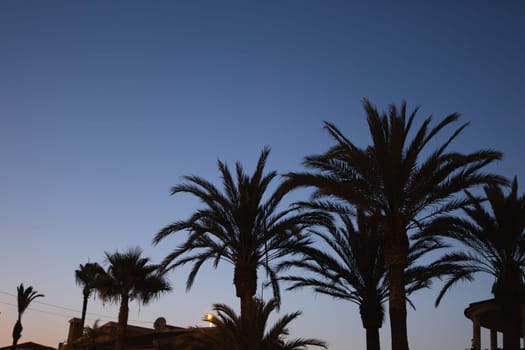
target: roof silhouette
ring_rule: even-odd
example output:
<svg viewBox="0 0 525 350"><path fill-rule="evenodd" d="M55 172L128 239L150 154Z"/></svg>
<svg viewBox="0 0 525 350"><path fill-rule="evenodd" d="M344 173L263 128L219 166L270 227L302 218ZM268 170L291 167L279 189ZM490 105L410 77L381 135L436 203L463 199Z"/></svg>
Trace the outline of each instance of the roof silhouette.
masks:
<svg viewBox="0 0 525 350"><path fill-rule="evenodd" d="M22 349L27 350L57 350L56 348L47 346L32 342L27 342L18 344L16 348L22 350ZM3 347L0 347L0 350L9 350L13 347L11 345Z"/></svg>

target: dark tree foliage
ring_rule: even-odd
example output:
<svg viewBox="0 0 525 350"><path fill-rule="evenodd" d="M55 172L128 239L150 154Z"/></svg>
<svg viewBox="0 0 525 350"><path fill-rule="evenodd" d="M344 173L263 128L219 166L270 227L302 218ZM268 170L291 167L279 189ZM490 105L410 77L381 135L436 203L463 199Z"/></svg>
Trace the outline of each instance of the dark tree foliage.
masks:
<svg viewBox="0 0 525 350"><path fill-rule="evenodd" d="M177 221L163 228L154 238L155 245L168 236L180 231L188 231L187 240L177 247L164 260L162 264L165 269L171 269L190 263L194 263L185 285L190 289L199 270L205 262L210 261L216 268L220 261L226 261L234 266L233 282L236 289L236 294L241 300L241 316L253 301L257 287L257 269L264 268L270 278L275 299L279 300L279 287L272 262L278 260L310 242L309 238L303 234L306 228L325 221L327 216L315 211L299 211L295 208L279 209L281 197L277 197L275 193L269 193L268 187L277 174L274 170L265 174L264 168L270 151L266 147L261 153L254 172L251 176L245 173L241 164L237 162L234 175L225 163L219 161L218 166L222 182L222 188L218 188L212 183L198 176L184 176L185 183L173 186L171 194L188 193L198 198L203 206L194 212L188 219Z"/></svg>
<svg viewBox="0 0 525 350"><path fill-rule="evenodd" d="M77 270L75 270L75 279L77 284L82 287L83 300L81 318L81 324L82 330L84 327L88 300L92 293L95 289L95 283L99 275L105 271L98 263L87 263L83 265L81 264Z"/></svg>
<svg viewBox="0 0 525 350"><path fill-rule="evenodd" d="M125 347L125 340L127 324L129 312L129 302L135 300L143 304L147 304L152 300L158 298L161 294L171 290L170 284L159 270L159 266L150 263L150 259L141 256L142 252L139 248L133 248L123 252L105 253L108 265L107 270L100 274L95 284L99 296L102 300L116 303L120 303L117 331L115 345L115 350L123 350Z"/></svg>
<svg viewBox="0 0 525 350"><path fill-rule="evenodd" d="M299 268L299 273L280 278L291 283L290 290L306 287L311 287L314 291L339 299L349 301L358 305L363 326L366 330L367 350L380 350L379 331L384 321L384 304L388 299L388 275L384 263L380 240L381 236L376 223L364 214L362 210L357 210L355 226L350 215L339 215L340 227L333 225L325 231L318 231L314 232L320 240L318 246L309 246L301 248L300 254L296 259L287 261L280 265L281 271L292 267ZM415 264L418 258L428 252L443 247L433 240L422 240L411 246L408 265L405 271L407 295L416 290L429 286L432 277L436 277L434 271L427 266L419 266ZM322 245L323 249L317 248Z"/></svg>
<svg viewBox="0 0 525 350"><path fill-rule="evenodd" d="M305 350L310 346L326 348L326 344L320 340L308 338L287 339L289 332L289 324L302 314L299 311L285 315L277 320L270 328L269 323L270 314L278 307L278 303L274 298L266 303L256 298L247 311L250 317L242 318L236 314L234 310L223 304L214 304L215 317L204 320L211 323L215 327L207 328L192 328L185 336L183 345L188 344L195 350L207 349L220 350Z"/></svg>
<svg viewBox="0 0 525 350"><path fill-rule="evenodd" d="M13 343L12 344L12 350L15 350L19 339L21 338L23 329L22 322L22 316L33 300L40 297L44 297L44 295L39 293L30 286L26 288L21 283L17 288L17 305L18 317L12 332Z"/></svg>
<svg viewBox="0 0 525 350"><path fill-rule="evenodd" d="M456 244L457 250L443 256L439 261L434 264L435 268L447 273L448 277L436 301L436 307L447 291L458 282L473 280L475 274L480 272L489 274L494 277L494 283L492 289L495 299L501 306L505 317L507 329L504 333L504 349L519 349L520 329L519 331L520 306L525 300L525 195L518 196L518 185L516 177L507 196L501 186L491 185L484 187L484 202L480 201L473 195L467 192L468 197L472 199L472 204L462 210L464 215L460 216L447 215L435 220L421 235L421 239L440 236L447 239L452 239Z"/></svg>
<svg viewBox="0 0 525 350"><path fill-rule="evenodd" d="M363 102L372 141L369 146L359 147L350 140L333 124L325 122L325 127L336 144L323 154L306 157L304 163L310 172L289 173L281 189L284 194L297 187L310 187L314 189L313 199L336 202L328 205L338 208L337 202L355 206L374 217L380 228L384 262L389 274L389 310L392 346L392 350L408 350L406 315L405 269L408 263L410 234L439 216L461 208L469 202L468 198L460 197L463 191L479 185L507 183L504 178L482 171L485 166L501 158L501 153L493 150L481 150L466 154L449 150L449 146L461 133L468 124L459 125L443 143L437 138L444 129L458 121L459 115L455 113L446 117L431 128L432 117L426 118L418 128L413 127L418 108L408 113L405 101L399 109L394 105L390 106L387 112L380 113L367 99Z"/></svg>

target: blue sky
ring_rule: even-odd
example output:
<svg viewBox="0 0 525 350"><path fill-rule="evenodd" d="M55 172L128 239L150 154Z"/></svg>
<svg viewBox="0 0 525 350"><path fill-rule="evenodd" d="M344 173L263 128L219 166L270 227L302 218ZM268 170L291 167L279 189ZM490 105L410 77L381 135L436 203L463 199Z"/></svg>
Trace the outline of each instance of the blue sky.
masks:
<svg viewBox="0 0 525 350"><path fill-rule="evenodd" d="M0 231L2 238L0 260L0 338L7 346L15 319L14 294L20 281L33 286L47 296L25 313L23 341L34 341L54 346L67 337L67 319L80 314L81 292L74 282L74 271L82 262L103 260L103 253L138 245L157 263L178 243L176 237L153 248L151 240L161 227L192 212L199 205L188 196L169 197L169 188L180 182L183 175L195 174L216 182L218 158L232 164L239 159L250 172L264 145L273 148L267 166L282 173L300 169L303 156L324 152L332 143L322 128L322 120L332 121L360 146L369 142L361 101L365 96L381 109L406 99L411 107L421 104L420 119L431 114L437 119L456 111L472 124L453 147L466 151L490 147L503 151L505 159L490 169L524 183L525 166L522 158L525 94L525 2L521 1L417 1L377 2L283 0L279 1L4 1L0 2ZM481 277L475 282L452 289L437 310L433 305L437 287L413 296L417 311L409 310L409 338L412 349L463 349L470 345L471 325L462 312L468 303L490 297L490 280ZM140 325L149 325L159 316L167 317L168 323L183 326L201 324L200 318L218 301L237 307L232 284L232 267L222 264L217 271L205 267L189 294L183 289L188 270L182 269L169 274L175 290L150 306L133 306L130 318ZM365 338L356 306L305 291L283 294L284 312L303 310L303 316L293 325L292 335L325 338L333 350L364 348ZM94 299L90 305L91 319L116 319L117 308ZM383 347L389 348L389 328L387 322L380 331ZM294 193L293 198L305 198L306 194Z"/></svg>

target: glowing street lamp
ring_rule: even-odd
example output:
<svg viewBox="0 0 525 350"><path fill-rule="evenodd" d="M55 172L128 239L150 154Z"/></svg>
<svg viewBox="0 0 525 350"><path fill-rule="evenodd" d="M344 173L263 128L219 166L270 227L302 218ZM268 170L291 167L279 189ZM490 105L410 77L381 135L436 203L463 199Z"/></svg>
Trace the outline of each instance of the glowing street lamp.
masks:
<svg viewBox="0 0 525 350"><path fill-rule="evenodd" d="M205 313L205 320L208 321L208 327L212 327L212 321L214 317L215 316L211 313L207 313L206 315Z"/></svg>

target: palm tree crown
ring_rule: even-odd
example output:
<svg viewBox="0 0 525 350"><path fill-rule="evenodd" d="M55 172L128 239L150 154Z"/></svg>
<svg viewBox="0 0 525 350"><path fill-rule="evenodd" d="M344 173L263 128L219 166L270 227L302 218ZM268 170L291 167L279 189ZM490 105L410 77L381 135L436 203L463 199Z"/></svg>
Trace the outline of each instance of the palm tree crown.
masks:
<svg viewBox="0 0 525 350"><path fill-rule="evenodd" d="M453 131L452 135L432 152L428 148L442 130L459 119L459 114L451 114L431 128L431 117L424 120L419 129L412 133L417 108L408 114L405 101L399 109L392 104L387 113L381 113L367 100L363 100L372 142L370 146L362 148L354 144L333 124L325 122L325 128L337 143L324 154L307 157L304 163L314 173L290 173L282 188L285 193L291 188L308 186L315 189L314 198L327 198L354 205L374 216L379 225L385 265L389 272L389 305L393 350L408 350L406 324L405 283L404 270L408 263L409 245L409 231L423 226L437 216L461 208L469 200L455 196L464 190L480 184L506 182L502 177L480 172L484 166L501 158L501 153L493 150L483 150L465 154L447 150L452 141L456 139L468 124L463 124Z"/></svg>
<svg viewBox="0 0 525 350"><path fill-rule="evenodd" d="M424 240L428 235L441 236L460 244L460 250L447 254L433 265L446 272L449 277L436 300L437 306L447 291L456 283L462 281L471 281L476 273L481 272L488 273L494 277L492 292L502 311L503 337L504 348L509 350L520 349L521 321L521 305L525 300L525 195L518 196L518 183L515 177L509 194L505 195L501 186L493 185L484 186L484 192L488 206L484 207L482 202L467 192L468 197L472 199L472 204L464 209L464 216L444 216L434 222L420 237Z"/></svg>
<svg viewBox="0 0 525 350"><path fill-rule="evenodd" d="M479 272L488 273L494 277L492 292L498 301L514 303L525 299L525 195L518 196L518 183L515 177L509 194L505 195L501 186L485 186L484 191L486 200L488 204L488 209L469 192L468 196L472 199L472 205L463 209L465 217L453 216L445 216L436 221L420 236L424 239L430 235L451 238L461 245L461 251L455 251L442 257L434 266L450 272L449 277L436 300L437 306L448 289L458 282L473 280L473 275Z"/></svg>
<svg viewBox="0 0 525 350"><path fill-rule="evenodd" d="M44 295L39 293L30 286L26 288L21 284L17 288L17 301L18 319L20 320L23 314L28 307L32 301L39 297L44 297Z"/></svg>
<svg viewBox="0 0 525 350"><path fill-rule="evenodd" d="M88 300L93 290L95 290L95 284L97 279L100 274L104 272L103 268L97 263L87 263L83 265L81 264L77 270L75 270L75 279L77 284L82 287L83 298L83 302L81 320L81 324L82 330L84 327Z"/></svg>
<svg viewBox="0 0 525 350"><path fill-rule="evenodd" d="M233 309L223 304L215 304L214 309L216 316L205 321L212 323L215 327L211 328L194 328L187 336L187 341L192 343L198 349L233 350L306 350L310 346L316 346L326 348L326 344L322 341L315 339L285 339L289 333L288 326L295 319L301 315L300 311L285 315L277 321L272 327L268 328L269 315L278 307L278 303L274 298L266 303L259 299L255 299L248 312L250 317L244 319L237 315Z"/></svg>
<svg viewBox="0 0 525 350"><path fill-rule="evenodd" d="M311 246L301 248L301 256L296 259L287 261L281 264L279 269L287 269L291 267L297 267L309 275L299 274L282 277L282 279L291 282L290 290L306 287L311 287L317 292L354 303L359 306L363 326L366 330L368 350L376 350L380 348L379 335L378 329L382 326L384 318L384 310L383 305L388 298L388 286L387 271L384 265L379 231L375 222L358 209L356 219L356 228L349 215L340 214L341 227L332 226L326 229L329 232L313 231L327 248L321 249ZM407 279L406 291L408 295L416 290L429 286L433 273L431 269L415 265L417 259L428 251L437 249L442 246L433 240L425 240L412 245L410 250L408 267L405 272Z"/></svg>
<svg viewBox="0 0 525 350"><path fill-rule="evenodd" d="M275 297L279 298L279 291L274 269L270 262L290 253L295 247L309 243L308 238L302 235L302 231L307 227L321 221L319 213L305 211L299 213L292 207L279 212L280 199L274 194L267 194L268 186L277 175L275 171L264 174L264 167L270 150L265 147L260 156L254 173L250 176L245 173L240 163L236 163L236 180L226 164L219 160L218 165L222 180L222 191L209 181L196 176L184 176L187 182L173 187L171 193L189 193L200 199L204 206L186 220L177 221L161 230L154 238L154 244L158 243L170 234L186 229L189 233L187 240L164 259L163 266L169 270L193 261L193 266L187 280L187 290L191 287L200 268L204 262L211 260L215 268L222 259L234 265L234 284L236 288L236 294L241 300L241 314L256 293L257 285L257 268L264 267L270 277Z"/></svg>
<svg viewBox="0 0 525 350"><path fill-rule="evenodd" d="M40 297L44 297L44 295L39 293L30 286L25 288L22 282L17 288L17 305L18 317L12 332L13 341L12 348L13 350L16 349L16 345L22 334L23 328L21 321L22 320L22 316L33 300Z"/></svg>
<svg viewBox="0 0 525 350"><path fill-rule="evenodd" d="M120 302L119 319L117 332L115 349L120 350L124 349L124 342L129 310L129 302L135 300L143 304L147 304L150 301L158 297L163 293L171 290L170 285L163 275L159 273L159 266L154 264L150 264L150 259L141 256L142 252L139 248L132 248L124 252L105 253L108 265L107 271L99 275L96 284L97 291L101 299L115 303Z"/></svg>

